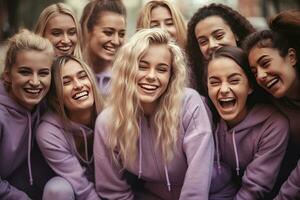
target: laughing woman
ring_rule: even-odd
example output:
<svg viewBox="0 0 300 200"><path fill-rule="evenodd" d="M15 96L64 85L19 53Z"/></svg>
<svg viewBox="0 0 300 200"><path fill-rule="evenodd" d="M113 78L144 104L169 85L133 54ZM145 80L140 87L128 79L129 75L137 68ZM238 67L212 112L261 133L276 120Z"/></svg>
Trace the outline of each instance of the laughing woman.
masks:
<svg viewBox="0 0 300 200"><path fill-rule="evenodd" d="M228 171L220 170L213 179L212 186L211 190L217 187L213 183L219 183L218 187L219 191L209 199L234 199L245 199L250 200L265 199L266 195L272 190L285 152L288 140L288 121L282 114L269 105L257 102L259 99L258 92L254 77L249 68L247 56L240 48L227 46L216 50L208 63L207 74L207 80L208 94L214 106L216 126L215 135L217 154L217 162L219 167L223 164L229 169ZM237 188L237 192L232 192L231 196L227 196L230 183ZM226 181L225 177L233 176ZM223 187L220 186L223 180Z"/></svg>
<svg viewBox="0 0 300 200"><path fill-rule="evenodd" d="M278 200L287 199L300 199L300 133L300 125L299 121L300 113L300 35L300 14L299 10L290 11L286 10L279 14L270 21L270 30L266 30L255 33L249 36L245 41L244 46L248 54L251 70L255 74L257 83L270 94L272 95L272 99L276 106L288 117L290 125L290 141L284 165L283 166L283 178L288 175L292 168L295 168L281 188L277 198ZM298 159L298 164L296 163Z"/></svg>
<svg viewBox="0 0 300 200"><path fill-rule="evenodd" d="M0 199L13 199L26 200L31 198L40 199L41 190L34 190L40 185L37 181L41 176L36 177L36 172L35 161L37 157L31 155L33 148L33 144L36 128L39 122L42 109L40 103L47 93L49 89L51 80L51 67L54 56L54 51L51 43L47 40L26 30L24 30L14 36L9 40L4 69L0 82L0 176ZM43 171L45 168L40 168L39 171ZM43 167L39 163L39 167Z"/></svg>
<svg viewBox="0 0 300 200"><path fill-rule="evenodd" d="M50 112L43 116L42 121L37 130L37 140L43 154L50 166L58 176L51 179L44 188L43 200L51 199L62 200L71 199L86 200L99 199L94 188L93 157L92 151L93 143L93 130L95 120L102 107L102 100L98 93L93 73L89 67L83 61L71 56L64 56L57 59L53 66L53 81L49 93L49 104L51 108Z"/></svg>
<svg viewBox="0 0 300 200"><path fill-rule="evenodd" d="M95 161L96 191L100 196L110 200L119 199L186 199L207 199L211 176L213 160L213 142L211 126L204 104L199 94L194 90L185 88L187 75L183 54L178 46L174 44L168 33L161 29L145 29L136 33L127 44L122 47L117 55L113 69L112 88L108 107L98 116L95 127L95 138L94 149ZM143 191L134 192L124 178L125 169L139 177L144 183Z"/></svg>

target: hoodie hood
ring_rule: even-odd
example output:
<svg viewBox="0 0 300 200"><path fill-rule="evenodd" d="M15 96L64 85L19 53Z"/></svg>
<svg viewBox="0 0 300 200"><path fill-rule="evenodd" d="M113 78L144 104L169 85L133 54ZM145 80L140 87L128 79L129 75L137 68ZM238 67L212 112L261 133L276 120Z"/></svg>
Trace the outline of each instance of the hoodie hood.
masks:
<svg viewBox="0 0 300 200"><path fill-rule="evenodd" d="M88 141L88 136L93 135L93 129L90 128L82 124L71 122L66 131L66 127L63 124L61 118L56 114L52 112L49 112L43 116L41 121L44 122L48 123L56 127L61 130L72 149L73 153L84 163L90 165L93 161L93 157L92 155L90 159L87 160L82 157L78 151L76 146L75 141L73 136L77 135L78 136L82 136L82 137L84 141L84 149L85 157L88 158L91 156L89 156L88 148L88 144L87 139Z"/></svg>
<svg viewBox="0 0 300 200"><path fill-rule="evenodd" d="M2 139L7 144L1 145L0 149L4 155L5 154L3 162L9 167L1 166L0 164L0 169L3 170L3 174L0 176L9 176L11 172L17 168L19 164L21 164L26 157L26 148L27 150L27 159L30 183L31 184L33 183L31 165L31 150L33 142L33 133L35 130L40 118L40 107L38 106L32 111L28 110L19 104L13 99L9 97L7 92L5 89L2 81L0 81L0 110L3 110L3 119L1 119L2 126L4 126L3 130L1 134Z"/></svg>

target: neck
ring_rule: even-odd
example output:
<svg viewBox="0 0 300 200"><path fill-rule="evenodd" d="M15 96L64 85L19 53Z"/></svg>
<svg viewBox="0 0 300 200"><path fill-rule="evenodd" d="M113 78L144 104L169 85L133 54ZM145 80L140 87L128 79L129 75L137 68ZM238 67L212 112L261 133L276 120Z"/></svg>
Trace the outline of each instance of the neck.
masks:
<svg viewBox="0 0 300 200"><path fill-rule="evenodd" d="M69 116L71 120L71 121L81 124L85 125L89 127L92 127L92 119L93 115L91 109L84 111L81 110L77 112L75 111L74 110L70 116L69 114Z"/></svg>
<svg viewBox="0 0 300 200"><path fill-rule="evenodd" d="M294 83L291 87L287 93L286 97L293 100L300 100L300 82L299 78L297 78Z"/></svg>
<svg viewBox="0 0 300 200"><path fill-rule="evenodd" d="M89 62L95 73L97 74L105 72L111 69L112 67L112 61L108 61L101 59L96 55L94 55L90 53L90 55Z"/></svg>

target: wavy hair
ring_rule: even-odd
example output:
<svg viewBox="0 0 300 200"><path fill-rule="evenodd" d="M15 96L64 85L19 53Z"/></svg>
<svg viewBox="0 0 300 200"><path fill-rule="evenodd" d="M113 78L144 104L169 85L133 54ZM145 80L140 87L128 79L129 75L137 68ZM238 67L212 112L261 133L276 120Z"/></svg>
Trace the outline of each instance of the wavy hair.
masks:
<svg viewBox="0 0 300 200"><path fill-rule="evenodd" d="M186 40L187 30L186 23L183 16L177 7L174 6L170 1L164 0L151 0L144 5L140 11L137 20L136 29L139 30L145 28L150 28L151 16L151 12L154 8L159 7L163 7L169 10L170 13L172 17L177 33L178 41L177 41L180 46L180 47L184 48L186 45Z"/></svg>
<svg viewBox="0 0 300 200"><path fill-rule="evenodd" d="M80 64L83 69L86 73L91 83L94 98L93 121L95 121L97 116L101 111L103 107L103 100L101 95L99 94L94 74L90 67L82 60L71 55L64 55L66 56L61 56L57 58L53 64L52 69L52 79L50 89L47 98L48 105L49 105L51 110L57 114L61 118L65 128L67 129L71 121L68 116L67 111L64 105L63 90L63 86L62 69L64 65L68 62L72 60Z"/></svg>
<svg viewBox="0 0 300 200"><path fill-rule="evenodd" d="M54 49L52 44L46 39L26 29L22 29L16 34L8 40L8 49L6 53L5 64L3 72L1 79L4 80L4 85L7 91L10 87L10 83L6 82L4 77L4 73L10 73L11 70L14 64L16 63L18 54L23 51L28 51L32 50L36 51L43 52L48 55L51 60L54 58Z"/></svg>
<svg viewBox="0 0 300 200"><path fill-rule="evenodd" d="M143 29L134 34L127 44L122 47L117 54L113 67L113 73L111 87L111 92L109 98L108 105L111 109L111 113L113 121L110 122L109 127L110 132L109 137L109 146L114 159L121 158L125 166L131 165L136 158L137 152L137 146L138 142L141 132L139 125L140 116L143 112L138 96L137 87L137 75L139 68L139 61L145 54L150 45L164 45L168 48L172 55L171 75L167 89L160 98L158 106L154 115L154 121L156 133L156 147L161 149L164 160L167 161L173 157L173 149L178 136L178 129L184 88L187 84L187 68L185 62L185 58L180 48L172 42L167 32L161 29L155 28L151 29ZM116 157L114 153L116 149L119 151Z"/></svg>
<svg viewBox="0 0 300 200"><path fill-rule="evenodd" d="M65 4L63 3L57 3L48 6L42 11L37 21L35 28L35 33L41 36L45 37L45 31L48 23L52 18L62 14L70 16L73 20L75 24L76 31L77 37L78 39L74 50L73 55L79 58L82 58L82 52L81 42L82 44L81 37L82 37L80 25L77 19L73 10Z"/></svg>
<svg viewBox="0 0 300 200"><path fill-rule="evenodd" d="M186 50L189 60L189 61L194 77L193 76L195 87L202 95L207 95L204 85L207 84L203 80L203 69L206 65L204 57L198 45L197 39L195 35L195 28L198 23L208 17L213 16L219 16L228 24L232 31L238 38L237 45L240 46L242 42L246 37L246 36L255 31L254 27L250 23L249 21L238 12L229 7L222 4L217 4L213 3L206 6L200 7L192 17L188 23L187 40L187 45Z"/></svg>

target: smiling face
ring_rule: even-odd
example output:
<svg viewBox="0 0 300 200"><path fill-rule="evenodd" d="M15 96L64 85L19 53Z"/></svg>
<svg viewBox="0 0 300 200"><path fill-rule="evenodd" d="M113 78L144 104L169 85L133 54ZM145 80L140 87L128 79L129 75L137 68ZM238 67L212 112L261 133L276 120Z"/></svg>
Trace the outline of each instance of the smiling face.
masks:
<svg viewBox="0 0 300 200"><path fill-rule="evenodd" d="M296 56L295 52L291 48L288 54L284 57L280 56L279 51L275 49L271 48L262 48L254 47L250 52L248 56L251 70L254 74L256 78L257 83L276 98L280 98L286 96L293 96L298 93L298 88L300 87L299 80L297 77L296 66L295 68L296 60Z"/></svg>
<svg viewBox="0 0 300 200"><path fill-rule="evenodd" d="M85 112L91 112L93 108L94 102L93 90L91 85L91 81L90 81L86 72L79 63L73 60L70 60L62 67L61 72L63 84L63 94L64 104L68 112L69 117L74 120L79 111L83 116Z"/></svg>
<svg viewBox="0 0 300 200"><path fill-rule="evenodd" d="M151 10L150 21L150 28L156 28L154 27L165 29L171 36L173 38L176 40L177 40L177 33L176 28L174 24L173 19L170 12L167 8L161 6L157 6L159 7L156 7Z"/></svg>
<svg viewBox="0 0 300 200"><path fill-rule="evenodd" d="M247 78L244 72L240 66L236 62L229 58L221 57L222 58L217 58L209 62L208 69L208 79L207 83L209 96L218 112L221 117L231 126L233 126L238 123L246 117L247 111L246 101L248 96L252 91Z"/></svg>
<svg viewBox="0 0 300 200"><path fill-rule="evenodd" d="M92 31L89 35L89 41L90 53L97 58L105 62L112 62L113 59L117 51L123 43L124 41L126 25L125 19L122 15L113 12L105 11L100 16L96 25L94 26Z"/></svg>
<svg viewBox="0 0 300 200"><path fill-rule="evenodd" d="M45 29L44 36L45 37L53 44L55 51L55 55L58 56L65 55L69 55L73 54L76 45L78 40L77 36L77 32L75 23L71 16L64 14L60 14L50 19L47 24Z"/></svg>
<svg viewBox="0 0 300 200"><path fill-rule="evenodd" d="M151 45L146 52L142 57L139 62L139 68L137 76L138 92L138 97L140 101L144 111L147 114L151 114L157 106L159 99L166 90L167 89L171 74L171 54L169 50L166 45Z"/></svg>
<svg viewBox="0 0 300 200"><path fill-rule="evenodd" d="M49 89L51 80L51 69L52 61L47 53L33 50L18 52L16 59L16 63L12 67L10 72L5 72L4 79L12 84L8 92L9 96L21 105L30 110L42 100L47 93Z"/></svg>
<svg viewBox="0 0 300 200"><path fill-rule="evenodd" d="M203 20L199 21L195 27L195 35L197 39L199 47L200 50L203 56L207 61L214 51L223 46L237 46L237 39L232 31L230 27L221 17L214 15L215 16L210 16L203 19Z"/></svg>

